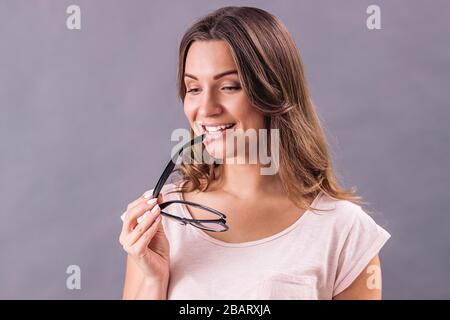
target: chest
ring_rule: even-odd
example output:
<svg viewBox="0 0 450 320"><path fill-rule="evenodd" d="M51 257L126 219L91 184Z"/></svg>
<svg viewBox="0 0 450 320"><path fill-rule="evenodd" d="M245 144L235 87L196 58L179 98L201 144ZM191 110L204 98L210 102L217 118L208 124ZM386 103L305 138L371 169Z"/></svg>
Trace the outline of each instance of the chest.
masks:
<svg viewBox="0 0 450 320"><path fill-rule="evenodd" d="M232 199L222 196L195 194L184 194L184 199L190 201L205 205L220 211L227 216L227 224L230 228L225 232L211 232L205 231L209 236L222 241L230 243L238 243L254 241L269 237L282 231L300 219L304 212L301 211L290 202L282 199L276 199L244 200ZM211 218L202 210L190 207L188 210L191 216L196 219L206 219Z"/></svg>
<svg viewBox="0 0 450 320"><path fill-rule="evenodd" d="M181 258L171 260L171 285L169 289L169 299L186 299L186 297L198 299L309 299L326 298L317 290L326 288L331 292L334 274L326 274L331 270L324 254L325 250L311 247L311 241L302 241L302 236L294 230L290 233L273 241L266 242L256 246L232 247L212 246L207 242L194 245L188 241L179 242L181 247L177 252L184 252L189 251L189 255Z"/></svg>

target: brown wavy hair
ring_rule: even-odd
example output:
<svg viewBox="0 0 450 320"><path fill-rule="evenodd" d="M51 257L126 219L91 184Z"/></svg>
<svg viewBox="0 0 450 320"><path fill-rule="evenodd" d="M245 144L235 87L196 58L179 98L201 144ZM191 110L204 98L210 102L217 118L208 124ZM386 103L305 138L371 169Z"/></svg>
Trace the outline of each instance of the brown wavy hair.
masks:
<svg viewBox="0 0 450 320"><path fill-rule="evenodd" d="M334 176L329 151L324 133L310 97L302 61L297 46L285 26L273 15L259 8L247 7L224 7L209 14L195 22L185 33L179 46L178 89L180 99L184 101L186 91L184 76L186 56L191 44L195 41L224 40L230 48L237 68L241 86L254 107L263 113L267 130L278 128L280 137L279 150L279 176L290 200L298 207L305 210L310 208L307 198L314 198L321 191L332 198L351 201L359 205L364 203L361 197L354 195L356 189L345 190L341 187ZM211 182L215 179L214 171L220 164L191 164L182 163L178 170L183 182L179 191L188 192L195 190L206 191Z"/></svg>

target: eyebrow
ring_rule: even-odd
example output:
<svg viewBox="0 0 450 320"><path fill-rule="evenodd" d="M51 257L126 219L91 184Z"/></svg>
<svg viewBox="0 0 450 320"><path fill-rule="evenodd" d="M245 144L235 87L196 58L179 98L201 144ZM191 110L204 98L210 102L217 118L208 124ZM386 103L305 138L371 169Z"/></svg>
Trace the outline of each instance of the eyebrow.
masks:
<svg viewBox="0 0 450 320"><path fill-rule="evenodd" d="M214 80L216 80L227 75L234 74L238 74L237 70L229 70L218 74L213 77ZM195 76L191 74L185 73L185 77L187 77L191 78L195 80L197 80L199 79Z"/></svg>

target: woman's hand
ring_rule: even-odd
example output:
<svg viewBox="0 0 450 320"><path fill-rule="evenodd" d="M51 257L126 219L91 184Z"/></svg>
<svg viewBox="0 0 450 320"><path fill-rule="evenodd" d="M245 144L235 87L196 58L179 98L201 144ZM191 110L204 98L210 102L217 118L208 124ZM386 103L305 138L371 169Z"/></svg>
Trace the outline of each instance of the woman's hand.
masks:
<svg viewBox="0 0 450 320"><path fill-rule="evenodd" d="M119 240L124 249L140 269L147 280L152 280L167 279L169 276L169 244L164 231L161 221L160 209L157 203L162 201L162 198L155 199L147 193L129 204L126 212L122 215L123 225Z"/></svg>

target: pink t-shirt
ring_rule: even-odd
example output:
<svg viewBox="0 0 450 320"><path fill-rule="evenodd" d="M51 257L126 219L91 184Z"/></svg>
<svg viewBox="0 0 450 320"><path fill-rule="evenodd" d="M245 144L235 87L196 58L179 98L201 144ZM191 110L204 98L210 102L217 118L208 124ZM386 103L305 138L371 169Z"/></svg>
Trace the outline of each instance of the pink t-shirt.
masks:
<svg viewBox="0 0 450 320"><path fill-rule="evenodd" d="M304 299L331 299L349 286L365 268L371 259L377 255L379 251L390 237L389 233L381 227L359 206L348 201L332 199L321 192L314 201L311 207L330 209L332 211L307 211L294 223L279 233L259 240L242 243L229 243L213 238L200 229L188 225L184 226L164 216L162 221L170 246L170 279L168 291L168 299ZM162 191L165 200L183 199L180 193L166 194L177 186L171 184L166 184ZM183 205L175 204L177 215L191 218L189 211Z"/></svg>

